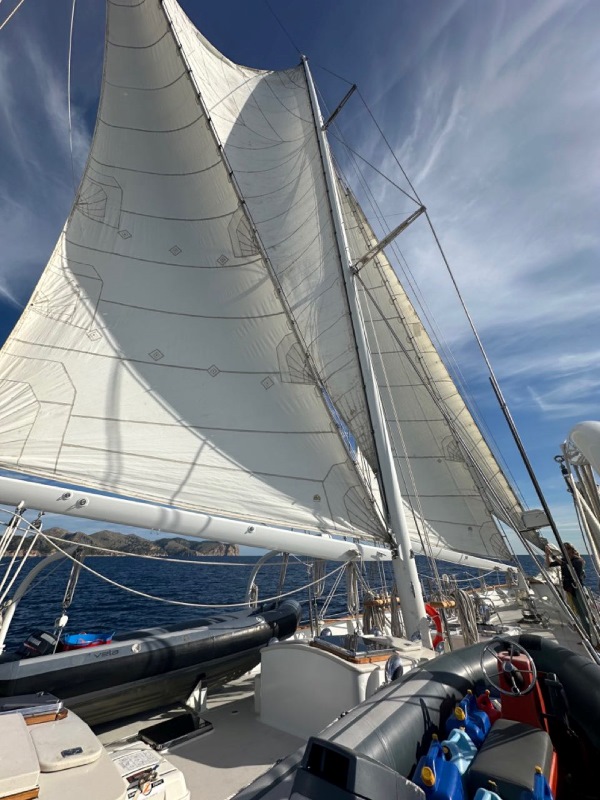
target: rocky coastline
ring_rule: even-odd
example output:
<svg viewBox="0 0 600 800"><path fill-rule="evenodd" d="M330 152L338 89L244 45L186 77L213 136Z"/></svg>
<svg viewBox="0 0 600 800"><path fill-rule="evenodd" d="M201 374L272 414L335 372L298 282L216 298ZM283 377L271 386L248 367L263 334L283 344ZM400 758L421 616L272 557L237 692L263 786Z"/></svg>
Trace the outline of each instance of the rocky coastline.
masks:
<svg viewBox="0 0 600 800"><path fill-rule="evenodd" d="M154 534L147 538L133 534L125 534L114 531L102 530L89 534L77 531L73 532L57 527L43 530L45 534L62 540L66 543L75 543L81 545L88 556L94 556L126 554L145 555L181 558L207 556L229 557L239 555L239 549L237 545L180 537L167 537ZM30 555L39 557L48 555L54 550L48 541L42 540L36 544ZM15 535L8 552L13 552L17 547L22 548L23 542L22 537ZM105 548L118 553L102 552L91 548ZM85 549L86 544L92 546Z"/></svg>

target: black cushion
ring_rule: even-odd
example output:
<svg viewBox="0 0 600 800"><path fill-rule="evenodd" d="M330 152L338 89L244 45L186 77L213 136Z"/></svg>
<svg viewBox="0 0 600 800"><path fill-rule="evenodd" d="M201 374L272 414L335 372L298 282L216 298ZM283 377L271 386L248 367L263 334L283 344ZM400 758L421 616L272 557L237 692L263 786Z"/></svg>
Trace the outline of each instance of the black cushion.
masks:
<svg viewBox="0 0 600 800"><path fill-rule="evenodd" d="M550 738L546 732L527 724L503 719L499 719L494 723L481 748L471 765L467 775L469 790L473 795L479 787L489 788L489 780L494 781L497 785L497 793L505 800L520 800L523 790L533 791L535 771L536 766L540 766L545 776L549 777L553 750Z"/></svg>

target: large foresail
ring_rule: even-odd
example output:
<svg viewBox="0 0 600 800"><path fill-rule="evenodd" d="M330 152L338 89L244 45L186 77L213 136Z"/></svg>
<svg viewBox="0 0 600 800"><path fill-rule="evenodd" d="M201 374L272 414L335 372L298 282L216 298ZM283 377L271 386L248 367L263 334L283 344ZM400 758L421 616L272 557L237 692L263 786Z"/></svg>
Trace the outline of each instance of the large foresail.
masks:
<svg viewBox="0 0 600 800"><path fill-rule="evenodd" d="M26 311L0 353L0 466L18 471L217 515L333 533L381 536L384 531L370 495L340 434L333 408L352 426L363 452L372 459L373 447L345 303L302 66L276 74L237 67L210 47L172 0L109 2L104 82L93 145L75 205Z"/></svg>
<svg viewBox="0 0 600 800"><path fill-rule="evenodd" d="M234 222L240 251L252 246L251 221L296 326L296 337L290 336L278 346L282 373L291 381L302 381L310 360L338 413L352 429L361 452L373 467L377 463L342 274L342 270L304 70L300 67L284 71L264 73L235 64L218 52L196 29L175 2L165 2L187 61L201 91L202 99L223 148L245 206Z"/></svg>
<svg viewBox="0 0 600 800"><path fill-rule="evenodd" d="M416 515L415 523L419 526L419 518L426 519L430 541L461 552L505 558L508 554L504 538L495 521L494 516L521 530L521 520L522 508L491 451L384 253L380 254L362 267L359 278L365 286L361 296L369 340L392 441L397 468L402 480L404 496ZM353 195L339 182L350 246L357 260L376 243L373 232Z"/></svg>

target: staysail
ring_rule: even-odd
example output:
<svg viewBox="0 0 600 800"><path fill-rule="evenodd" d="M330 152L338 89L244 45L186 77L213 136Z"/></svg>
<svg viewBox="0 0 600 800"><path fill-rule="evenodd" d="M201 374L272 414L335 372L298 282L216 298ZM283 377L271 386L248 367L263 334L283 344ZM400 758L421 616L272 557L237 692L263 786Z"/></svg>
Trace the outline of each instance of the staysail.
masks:
<svg viewBox="0 0 600 800"><path fill-rule="evenodd" d="M213 514L332 533L384 536L384 527L340 433L332 407L351 425L363 453L373 462L374 450L348 316L302 66L277 73L237 67L214 50L195 29L174 0L109 3L103 88L92 147L75 205L28 306L0 355L0 461L4 468Z"/></svg>
<svg viewBox="0 0 600 800"><path fill-rule="evenodd" d="M428 532L431 541L462 552L506 558L508 553L504 539L494 519L494 515L516 528L522 527L520 520L523 509L496 461L387 258L383 252L362 266L359 276L364 289L361 294L368 336L404 496L414 512L415 524ZM354 196L340 181L339 185L351 251L357 260L376 243L376 238ZM425 529L420 519L428 520Z"/></svg>

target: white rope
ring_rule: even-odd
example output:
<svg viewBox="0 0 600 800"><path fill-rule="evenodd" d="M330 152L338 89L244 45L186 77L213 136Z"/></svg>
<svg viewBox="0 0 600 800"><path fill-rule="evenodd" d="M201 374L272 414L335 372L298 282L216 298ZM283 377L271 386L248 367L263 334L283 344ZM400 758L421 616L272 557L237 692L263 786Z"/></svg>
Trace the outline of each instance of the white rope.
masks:
<svg viewBox="0 0 600 800"><path fill-rule="evenodd" d="M0 26L0 31L6 26L11 19L16 13L24 2L26 0L21 0L18 4L4 21Z"/></svg>
<svg viewBox="0 0 600 800"><path fill-rule="evenodd" d="M343 572L340 571L336 577L334 582L331 588L325 601L322 606L320 613L320 618L323 620L327 612L328 608L343 577Z"/></svg>
<svg viewBox="0 0 600 800"><path fill-rule="evenodd" d="M462 578L458 578L453 575L452 580L456 583L472 583L475 581L480 580L493 574L498 572L497 568L494 568L480 575L469 576Z"/></svg>
<svg viewBox="0 0 600 800"><path fill-rule="evenodd" d="M350 614L356 616L359 612L360 604L358 590L358 586L357 571L354 564L351 562L347 564L346 580L347 600L347 607Z"/></svg>
<svg viewBox="0 0 600 800"><path fill-rule="evenodd" d="M326 563L324 560L314 558L312 566L312 574L315 581L314 596L317 598L321 597L323 593L325 585L325 569Z"/></svg>
<svg viewBox="0 0 600 800"><path fill-rule="evenodd" d="M54 547L66 557L72 561L81 564L82 568L95 576L111 585L130 593L144 598L173 605L197 608L213 608L217 609L232 608L240 608L249 606L246 601L236 603L220 604L193 603L184 601L179 601L155 596L126 586L117 582L98 572L87 565L79 561L53 542ZM272 597L264 599L260 602L265 603L275 601L303 591L312 586L316 581L312 581L311 583ZM347 566L344 562L337 568L330 572L326 577L333 575L342 570ZM42 532L40 535L45 539L49 538Z"/></svg>
<svg viewBox="0 0 600 800"><path fill-rule="evenodd" d="M401 614L401 610L397 594L398 596L397 586L394 584L391 596L390 619L392 636L401 637L401 638L406 636L406 632L403 623L403 618Z"/></svg>
<svg viewBox="0 0 600 800"><path fill-rule="evenodd" d="M388 628L385 612L385 607L383 603L377 605L376 601L380 598L375 594L370 592L364 596L363 611L363 631L368 634L372 633L374 629L378 629L381 633L385 633L387 626Z"/></svg>
<svg viewBox="0 0 600 800"><path fill-rule="evenodd" d="M475 605L472 598L462 589L457 589L454 594L456 605L457 614L465 645L469 645L474 644L479 641L476 612Z"/></svg>
<svg viewBox="0 0 600 800"><path fill-rule="evenodd" d="M5 530L0 540L0 559L4 558L12 540L19 528L22 517L16 514L14 514L9 522L6 526Z"/></svg>

